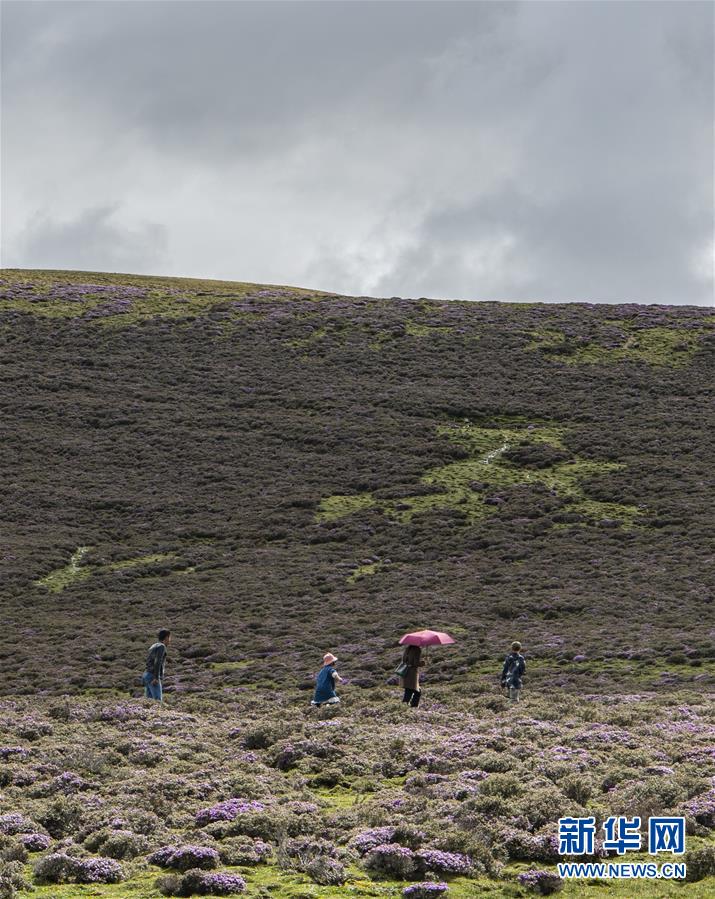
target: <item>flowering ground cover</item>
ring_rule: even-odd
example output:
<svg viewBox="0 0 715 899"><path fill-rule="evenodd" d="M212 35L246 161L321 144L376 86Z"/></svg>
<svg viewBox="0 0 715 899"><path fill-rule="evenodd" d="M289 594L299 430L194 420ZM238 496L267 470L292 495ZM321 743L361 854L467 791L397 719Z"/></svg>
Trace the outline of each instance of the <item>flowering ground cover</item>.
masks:
<svg viewBox="0 0 715 899"><path fill-rule="evenodd" d="M37 897L203 895L273 897L535 895L555 888L565 896L709 896L715 882L715 743L712 546L713 479L708 434L713 365L713 315L704 308L472 303L348 297L284 287L84 273L2 271L0 286L0 897L34 884ZM691 882L555 883L556 821L562 815L685 815ZM419 709L403 707L393 676L402 632L424 627L450 631L457 644L430 652ZM173 628L164 708L144 703L138 683L148 645L163 624ZM511 708L497 689L501 660L514 637L525 643L528 663L524 702ZM335 651L345 680L340 708L316 711L308 705L321 655Z"/></svg>

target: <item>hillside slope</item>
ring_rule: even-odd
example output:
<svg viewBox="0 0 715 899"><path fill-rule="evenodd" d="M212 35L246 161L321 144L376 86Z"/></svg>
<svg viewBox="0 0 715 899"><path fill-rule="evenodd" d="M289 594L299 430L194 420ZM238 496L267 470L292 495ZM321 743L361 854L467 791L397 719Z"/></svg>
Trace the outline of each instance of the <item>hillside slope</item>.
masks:
<svg viewBox="0 0 715 899"><path fill-rule="evenodd" d="M702 624L712 615L713 453L705 434L712 411L713 314L702 308L478 303L344 297L289 288L89 273L3 271L0 304L4 628L6 643L1 672L5 689L23 689L28 668L41 689L124 687L132 677L148 633L162 620L176 627L182 665L175 689L201 689L214 678L209 664L241 658L265 661L229 674L235 686L265 675L280 683L308 674L322 646L347 654L357 684L379 684L392 663L394 638L411 626L437 624L460 633L460 644L440 662L432 676L449 676L473 661L491 659L517 633L538 659L639 659L631 674L689 680L712 660L712 635Z"/></svg>
<svg viewBox="0 0 715 899"><path fill-rule="evenodd" d="M686 818L687 854L656 861L686 860L689 882L576 880L565 883L563 896L711 897L715 859L712 448L713 314L699 308L477 303L349 297L284 287L91 273L5 271L0 279L0 888L6 896L33 880L38 899L244 893L252 899L430 896L470 899L547 891L558 860L557 820L564 815L642 817L671 814ZM401 633L424 626L450 631L458 642L429 652L419 709L402 705L394 674ZM164 706L137 698L147 645L160 624L173 628ZM528 660L524 701L510 706L497 687L501 660L512 638L523 640ZM315 710L308 702L322 654L328 649L340 656L342 706ZM191 865L221 870L214 875L180 872ZM598 837L595 855L615 858ZM625 860L653 861L644 849Z"/></svg>

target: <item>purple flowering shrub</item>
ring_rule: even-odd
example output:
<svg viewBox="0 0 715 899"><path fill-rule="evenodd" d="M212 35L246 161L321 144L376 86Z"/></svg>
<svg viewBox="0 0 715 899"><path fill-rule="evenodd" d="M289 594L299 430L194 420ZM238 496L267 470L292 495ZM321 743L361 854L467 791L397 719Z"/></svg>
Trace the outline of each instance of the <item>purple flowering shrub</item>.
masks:
<svg viewBox="0 0 715 899"><path fill-rule="evenodd" d="M162 895L185 897L196 895L207 895L218 896L237 895L246 892L246 881L240 875L224 872L209 873L200 869L193 869L186 872L183 876L171 875L163 877L157 879L156 884Z"/></svg>
<svg viewBox="0 0 715 899"><path fill-rule="evenodd" d="M351 839L349 844L359 855L363 856L378 846L393 842L396 827L382 826L384 827L373 828L362 832L356 835Z"/></svg>
<svg viewBox="0 0 715 899"><path fill-rule="evenodd" d="M20 839L22 843L29 852L40 852L46 850L51 845L51 838L47 835L42 833L34 832L32 833L23 833Z"/></svg>
<svg viewBox="0 0 715 899"><path fill-rule="evenodd" d="M125 877L122 867L117 861L107 858L86 858L74 856L63 852L58 852L41 857L34 865L34 873L37 883L117 883Z"/></svg>
<svg viewBox="0 0 715 899"><path fill-rule="evenodd" d="M16 899L21 892L34 890L33 886L30 882L26 880L24 866L21 861L13 860L0 861L0 895L5 899Z"/></svg>
<svg viewBox="0 0 715 899"><path fill-rule="evenodd" d="M196 823L199 827L219 821L232 821L240 815L255 812L262 812L265 808L264 803L256 800L249 800L237 798L232 798L216 804L211 807L200 810L196 815Z"/></svg>
<svg viewBox="0 0 715 899"><path fill-rule="evenodd" d="M146 853L149 848L149 842L146 836L122 829L104 828L94 832L84 841L84 845L89 851L98 852L107 857L119 860L127 860L135 858Z"/></svg>
<svg viewBox="0 0 715 899"><path fill-rule="evenodd" d="M271 858L273 854L273 846L263 840L256 840L246 836L227 837L220 842L218 849L219 856L224 865L242 865L246 866L266 864Z"/></svg>
<svg viewBox="0 0 715 899"><path fill-rule="evenodd" d="M218 867L219 863L219 854L217 850L211 847L190 845L182 846L165 846L149 855L148 861L152 864L165 868L173 868L183 872L192 868L211 869Z"/></svg>
<svg viewBox="0 0 715 899"><path fill-rule="evenodd" d="M21 814L16 812L12 812L0 815L0 834L12 835L20 833L32 832L35 828L31 821Z"/></svg>
<svg viewBox="0 0 715 899"><path fill-rule="evenodd" d="M419 868L424 871L432 871L437 873L455 875L467 875L471 872L473 865L472 859L468 856L460 853L450 852L434 849L423 849L415 854L415 859Z"/></svg>
<svg viewBox="0 0 715 899"><path fill-rule="evenodd" d="M423 881L418 883L412 884L406 887L402 891L402 895L408 899L433 899L433 897L437 897L445 895L449 890L449 885L444 882Z"/></svg>
<svg viewBox="0 0 715 899"><path fill-rule="evenodd" d="M369 851L363 861L365 868L375 875L397 879L411 879L418 870L418 863L412 850L398 844L390 843L376 846Z"/></svg>
<svg viewBox="0 0 715 899"><path fill-rule="evenodd" d="M535 869L531 869L517 876L518 882L528 890L543 895L549 895L562 889L563 887L563 881L557 874L548 871Z"/></svg>

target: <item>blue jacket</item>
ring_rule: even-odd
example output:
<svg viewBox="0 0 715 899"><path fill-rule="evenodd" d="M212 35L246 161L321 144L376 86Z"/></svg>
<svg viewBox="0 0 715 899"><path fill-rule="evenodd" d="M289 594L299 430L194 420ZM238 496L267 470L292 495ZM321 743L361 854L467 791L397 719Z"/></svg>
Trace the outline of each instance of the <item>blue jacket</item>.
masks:
<svg viewBox="0 0 715 899"><path fill-rule="evenodd" d="M317 675L316 687L313 701L317 703L325 702L329 699L336 696L334 685L334 679L333 675L336 673L336 669L331 665L325 665Z"/></svg>

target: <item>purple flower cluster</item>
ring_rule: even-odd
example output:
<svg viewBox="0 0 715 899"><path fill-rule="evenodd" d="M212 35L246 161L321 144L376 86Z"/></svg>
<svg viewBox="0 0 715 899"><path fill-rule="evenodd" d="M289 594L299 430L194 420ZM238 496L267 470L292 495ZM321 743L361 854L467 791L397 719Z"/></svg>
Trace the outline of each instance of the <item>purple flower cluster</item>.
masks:
<svg viewBox="0 0 715 899"><path fill-rule="evenodd" d="M53 783L53 787L55 791L69 794L85 790L91 787L91 783L85 780L73 772L66 771L54 778Z"/></svg>
<svg viewBox="0 0 715 899"><path fill-rule="evenodd" d="M123 879L123 870L121 865L117 861L107 858L88 858L90 859L77 860L77 868L76 879L78 883L117 883Z"/></svg>
<svg viewBox="0 0 715 899"><path fill-rule="evenodd" d="M30 852L38 852L46 850L50 846L51 840L48 835L36 832L34 833L26 833L21 836L21 841L25 848Z"/></svg>
<svg viewBox="0 0 715 899"><path fill-rule="evenodd" d="M219 861L219 853L214 849L209 847L190 845L176 847L166 846L161 848L148 857L148 862L163 868L172 868L182 871L187 871L192 868L211 869L218 867Z"/></svg>
<svg viewBox="0 0 715 899"><path fill-rule="evenodd" d="M394 837L395 831L395 827L377 827L361 832L350 841L350 846L361 855L365 855L373 849L381 845L391 843Z"/></svg>
<svg viewBox="0 0 715 899"><path fill-rule="evenodd" d="M208 808L200 810L196 815L196 824L200 827L213 822L220 821L231 821L240 815L253 812L261 812L265 810L265 805L257 800L250 800L239 798L231 798Z"/></svg>
<svg viewBox="0 0 715 899"><path fill-rule="evenodd" d="M684 803L682 807L683 813L693 818L700 824L710 829L715 829L715 789L697 796Z"/></svg>
<svg viewBox="0 0 715 899"><path fill-rule="evenodd" d="M0 759L7 761L10 757L23 758L28 757L28 750L22 747L0 747Z"/></svg>
<svg viewBox="0 0 715 899"><path fill-rule="evenodd" d="M34 828L30 821L19 813L14 812L0 815L0 833L9 835L32 832Z"/></svg>
<svg viewBox="0 0 715 899"><path fill-rule="evenodd" d="M449 889L448 883L442 882L436 882L424 881L404 888L402 892L403 896L409 899L432 899L432 897L444 895Z"/></svg>
<svg viewBox="0 0 715 899"><path fill-rule="evenodd" d="M182 879L180 895L212 895L221 896L242 894L246 891L246 881L238 875L223 872L217 873L207 873L201 870L190 870Z"/></svg>
<svg viewBox="0 0 715 899"><path fill-rule="evenodd" d="M437 871L446 874L465 875L470 873L473 866L472 859L468 856L464 854L433 849L425 849L417 853L416 857L423 867L427 870Z"/></svg>
<svg viewBox="0 0 715 899"><path fill-rule="evenodd" d="M246 881L238 875L227 873L212 873L210 874L203 874L201 880L203 885L211 895L231 895L245 892L246 888Z"/></svg>
<svg viewBox="0 0 715 899"><path fill-rule="evenodd" d="M83 859L68 855L64 852L57 852L41 858L35 865L35 874L39 883L59 883L72 882L89 884L94 883L116 883L124 879L124 872L122 866L117 862L108 858L87 858Z"/></svg>

